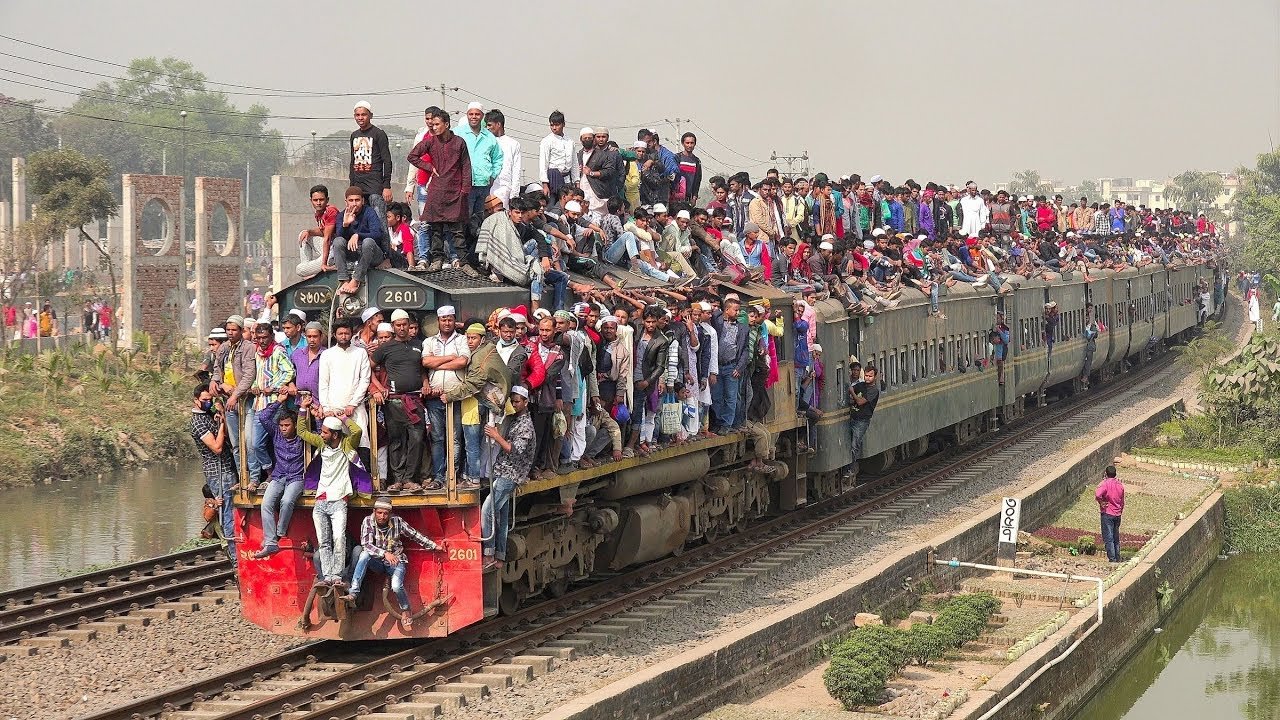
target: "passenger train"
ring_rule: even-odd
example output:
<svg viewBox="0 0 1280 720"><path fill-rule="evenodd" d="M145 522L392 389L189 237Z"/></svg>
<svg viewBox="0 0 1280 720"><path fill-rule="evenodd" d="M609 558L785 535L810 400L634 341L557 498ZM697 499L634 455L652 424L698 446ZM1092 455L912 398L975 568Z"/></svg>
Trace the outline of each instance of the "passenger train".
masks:
<svg viewBox="0 0 1280 720"><path fill-rule="evenodd" d="M694 543L709 541L765 514L783 514L853 486L847 386L852 358L878 366L883 390L857 468L876 473L945 445L967 443L1046 399L1047 393L1067 394L1138 365L1169 343L1183 339L1198 325L1196 286L1222 281L1208 265L1154 266L1120 271L1094 271L1092 280L1024 281L1007 296L959 283L941 299L945 320L928 317L928 297L906 288L897 307L874 317L851 317L838 301L819 301L817 339L824 349L826 379L819 407L825 411L811 432L797 412L791 296L767 285L722 286L748 299L766 298L783 313L786 334L777 345L781 379L771 388L773 410L765 422L773 448L767 472L748 471L752 439L745 432L707 439L520 485L503 570L482 572L480 493L449 480L444 493L393 496L394 512L444 546L433 553L406 542L409 565L406 582L416 619L411 632L404 631L379 575L370 576L360 605L348 608L324 586L316 586L315 535L309 511L314 499L303 496L278 553L262 561L250 558L262 545L260 497L239 489L235 499L242 612L248 620L275 633L347 640L446 636L498 612L514 612L528 597L566 593L571 583L661 558ZM452 304L460 320L528 302L527 289L468 277L455 269L430 274L377 268L356 296L335 296L336 275L328 272L277 291L282 314L296 308L327 325L358 316L365 307L404 308L420 317L423 335L434 334L434 308ZM987 339L1001 312L1011 333L1003 386L990 362ZM1106 329L1098 339L1090 377L1081 382L1086 303L1094 305ZM359 523L372 509L372 497L352 497L348 519L349 569L358 555ZM1051 345L1043 335L1044 306L1054 300L1062 316ZM644 277L618 270L633 289L653 284ZM600 284L579 276L575 282Z"/></svg>

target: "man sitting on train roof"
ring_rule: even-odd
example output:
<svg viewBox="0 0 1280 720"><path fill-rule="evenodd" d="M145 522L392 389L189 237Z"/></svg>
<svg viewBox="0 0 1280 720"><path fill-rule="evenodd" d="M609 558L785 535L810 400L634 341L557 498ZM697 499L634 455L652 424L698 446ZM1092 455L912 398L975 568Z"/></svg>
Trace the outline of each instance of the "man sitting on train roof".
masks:
<svg viewBox="0 0 1280 720"><path fill-rule="evenodd" d="M400 621L404 631L412 631L413 618L410 612L410 603L404 584L408 561L402 538L406 536L428 551L439 551L440 546L393 513L393 506L389 497L380 496L375 500L373 512L361 521L361 552L353 572L349 592L340 598L351 604L358 602L362 584L368 571L372 569L390 576L392 592L395 594L400 612Z"/></svg>
<svg viewBox="0 0 1280 720"><path fill-rule="evenodd" d="M369 269L377 266L388 259L381 246L387 241L384 220L372 206L366 205L364 195L360 188L352 186L345 192L345 210L338 218L335 240L330 262L338 268L340 279L344 281L337 291L342 294L354 294L361 286Z"/></svg>

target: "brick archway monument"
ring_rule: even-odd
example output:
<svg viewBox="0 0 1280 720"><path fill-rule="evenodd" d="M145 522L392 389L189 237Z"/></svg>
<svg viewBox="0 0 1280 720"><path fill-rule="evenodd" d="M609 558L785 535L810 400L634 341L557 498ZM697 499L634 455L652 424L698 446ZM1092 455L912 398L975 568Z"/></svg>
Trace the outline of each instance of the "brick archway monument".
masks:
<svg viewBox="0 0 1280 720"><path fill-rule="evenodd" d="M140 330L149 334L155 347L171 351L186 335L182 321L187 302L186 275L182 218L185 212L183 195L184 177L126 174L122 176L123 274L124 282L122 304L121 342L127 346L133 343L134 333ZM143 209L152 199L161 205L167 216L169 225L166 240L157 252L144 246L142 234Z"/></svg>
<svg viewBox="0 0 1280 720"><path fill-rule="evenodd" d="M240 312L242 293L241 280L244 261L240 238L243 219L242 200L242 183L239 179L196 177L195 182L195 318L197 339L202 338L214 325L223 323L229 316ZM227 219L227 234L225 238L211 237L210 227L214 212L219 206L225 211ZM219 242L223 243L220 249L214 246Z"/></svg>

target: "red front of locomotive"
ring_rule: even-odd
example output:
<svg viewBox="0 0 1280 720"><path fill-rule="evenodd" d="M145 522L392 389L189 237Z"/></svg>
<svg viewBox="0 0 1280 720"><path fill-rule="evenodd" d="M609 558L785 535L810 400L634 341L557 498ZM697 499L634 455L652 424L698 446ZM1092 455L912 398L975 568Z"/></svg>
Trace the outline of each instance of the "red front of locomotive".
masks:
<svg viewBox="0 0 1280 720"><path fill-rule="evenodd" d="M235 520L242 615L253 623L273 633L317 638L352 640L443 637L484 618L479 506L471 505L419 504L424 498L396 498L394 514L441 546L439 550L427 551L403 536L408 566L404 582L409 599L412 630L404 629L396 596L390 589L390 577L371 569L366 573L357 602L353 605L338 599L343 592L317 582L317 536L312 519L310 497L300 501L289 523L287 535L279 540L280 552L263 559L252 558L264 545L260 510L255 501L241 496L247 502L237 502ZM361 521L373 511L371 501L355 500L348 507L343 579L348 581L359 557Z"/></svg>

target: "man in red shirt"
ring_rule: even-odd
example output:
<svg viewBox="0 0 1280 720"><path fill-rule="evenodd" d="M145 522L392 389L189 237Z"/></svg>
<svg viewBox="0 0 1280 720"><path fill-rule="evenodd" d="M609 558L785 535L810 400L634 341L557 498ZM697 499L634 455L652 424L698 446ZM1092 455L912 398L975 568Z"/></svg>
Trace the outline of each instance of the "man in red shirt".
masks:
<svg viewBox="0 0 1280 720"><path fill-rule="evenodd" d="M339 212L337 207L329 203L329 192L325 185L314 185L310 191L310 199L315 218L315 226L301 231L298 237L300 248L300 261L295 270L298 275L303 278L311 277L321 272L337 270L337 262L330 257L337 219ZM320 247L316 248L318 238Z"/></svg>
<svg viewBox="0 0 1280 720"><path fill-rule="evenodd" d="M1118 479L1115 464L1107 466L1104 472L1104 478L1095 492L1095 498L1099 504L1101 516L1101 534L1109 562L1116 563L1121 562L1119 531L1124 504L1125 488Z"/></svg>

